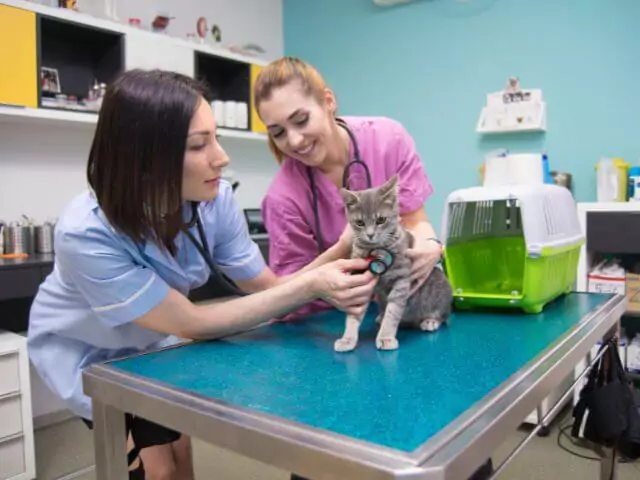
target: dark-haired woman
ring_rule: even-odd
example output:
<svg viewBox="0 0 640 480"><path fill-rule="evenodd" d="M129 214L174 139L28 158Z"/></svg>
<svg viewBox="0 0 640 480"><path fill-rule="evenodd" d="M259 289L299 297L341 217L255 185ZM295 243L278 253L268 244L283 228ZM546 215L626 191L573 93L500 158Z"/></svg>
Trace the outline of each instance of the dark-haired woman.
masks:
<svg viewBox="0 0 640 480"><path fill-rule="evenodd" d="M342 310L359 312L367 306L375 281L369 273L350 275L351 271L365 269L364 261L346 260L348 240L340 241L299 273L278 278L265 264L258 248L252 241L229 184L221 180L221 170L230 161L217 141L215 120L204 91L193 79L169 72L131 70L121 75L106 91L89 157L87 173L90 189L76 197L62 213L55 229L55 269L41 286L31 309L29 331L29 356L46 385L62 399L70 409L91 425L92 414L90 400L82 391L82 369L93 363L164 346L180 340L217 337L248 329L321 297ZM141 454L131 466L131 479L144 470L147 480L159 478L183 479L193 477L188 439L178 433L137 417L126 415L131 450ZM195 305L186 298L190 290L205 284L211 271L184 230L199 234L192 221L195 214L202 222L212 261L243 290L253 294L210 305Z"/></svg>

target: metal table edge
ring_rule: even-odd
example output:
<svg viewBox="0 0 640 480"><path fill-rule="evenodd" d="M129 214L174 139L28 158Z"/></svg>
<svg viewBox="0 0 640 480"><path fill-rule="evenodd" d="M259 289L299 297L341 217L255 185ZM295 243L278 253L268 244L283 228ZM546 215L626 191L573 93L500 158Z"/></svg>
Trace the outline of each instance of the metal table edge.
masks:
<svg viewBox="0 0 640 480"><path fill-rule="evenodd" d="M551 392L543 386L550 383L557 385L574 369L578 362L586 356L596 342L613 329L626 309L627 299L621 295L615 295L585 316L567 332L519 370L513 374L482 399L415 450L412 455L419 465L440 470L453 463L477 445L481 445L486 454L478 454L477 457L487 459L499 445L492 445L496 442L478 442L478 437L495 436L496 431L504 428L503 419L515 422L514 428ZM538 391L536 396L526 396L533 391Z"/></svg>

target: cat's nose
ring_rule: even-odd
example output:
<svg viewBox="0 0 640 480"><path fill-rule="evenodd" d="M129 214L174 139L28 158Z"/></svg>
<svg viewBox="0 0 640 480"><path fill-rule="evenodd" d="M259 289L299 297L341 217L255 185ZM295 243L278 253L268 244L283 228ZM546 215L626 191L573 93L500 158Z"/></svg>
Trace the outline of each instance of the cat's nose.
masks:
<svg viewBox="0 0 640 480"><path fill-rule="evenodd" d="M373 239L375 235L374 233L367 233L367 238L368 236L369 240L373 240Z"/></svg>

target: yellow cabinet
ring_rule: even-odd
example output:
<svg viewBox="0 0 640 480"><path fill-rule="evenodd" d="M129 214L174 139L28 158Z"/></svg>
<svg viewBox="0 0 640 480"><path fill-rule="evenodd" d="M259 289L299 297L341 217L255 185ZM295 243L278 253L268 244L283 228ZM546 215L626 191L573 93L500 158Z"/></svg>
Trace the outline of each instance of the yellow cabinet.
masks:
<svg viewBox="0 0 640 480"><path fill-rule="evenodd" d="M0 104L17 105L36 108L38 103L38 83L36 39L36 13L4 5L0 5Z"/></svg>
<svg viewBox="0 0 640 480"><path fill-rule="evenodd" d="M253 88L257 78L262 68L260 65L251 64L250 84L251 94L250 96L251 100L251 131L258 133L266 133L267 131L266 127L259 117L255 107L254 95Z"/></svg>

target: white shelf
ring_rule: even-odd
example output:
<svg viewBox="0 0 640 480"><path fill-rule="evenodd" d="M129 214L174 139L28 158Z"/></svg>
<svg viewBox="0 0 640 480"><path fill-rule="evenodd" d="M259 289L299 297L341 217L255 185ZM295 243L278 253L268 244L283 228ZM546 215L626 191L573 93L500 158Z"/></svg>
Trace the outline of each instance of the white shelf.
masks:
<svg viewBox="0 0 640 480"><path fill-rule="evenodd" d="M92 112L83 112L60 110L44 108L33 108L6 106L0 105L0 122L10 121L14 123L22 122L32 124L36 123L52 125L58 123L67 123L90 126L94 126L97 122L97 115Z"/></svg>
<svg viewBox="0 0 640 480"><path fill-rule="evenodd" d="M547 128L546 113L546 105L542 102L537 117L533 123L525 124L517 124L512 126L498 127L490 127L486 126L486 121L488 114L487 106L483 108L475 132L486 135L491 135L522 132L546 132Z"/></svg>
<svg viewBox="0 0 640 480"><path fill-rule="evenodd" d="M22 122L30 124L57 125L74 125L80 127L87 127L91 128L95 127L98 117L97 113L43 108L10 107L0 105L0 123L8 121L14 123L18 123ZM253 132L223 128L218 128L217 133L222 137L248 140L267 141L267 135Z"/></svg>

